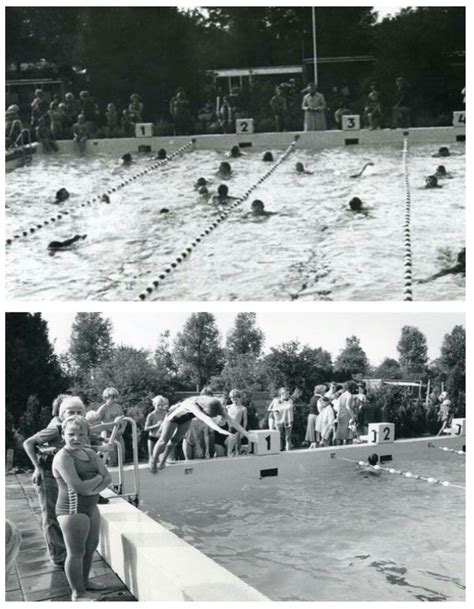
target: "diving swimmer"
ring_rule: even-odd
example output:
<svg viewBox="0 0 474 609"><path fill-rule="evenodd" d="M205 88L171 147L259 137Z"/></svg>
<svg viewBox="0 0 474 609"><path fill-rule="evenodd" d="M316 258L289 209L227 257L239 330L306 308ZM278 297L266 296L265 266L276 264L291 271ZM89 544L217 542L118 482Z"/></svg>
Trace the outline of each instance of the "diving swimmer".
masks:
<svg viewBox="0 0 474 609"><path fill-rule="evenodd" d="M48 244L48 248L46 248L52 252L55 252L59 250L64 249L68 247L74 243L82 239L86 239L87 235L80 235L76 234L75 236L69 239L62 241L53 241Z"/></svg>

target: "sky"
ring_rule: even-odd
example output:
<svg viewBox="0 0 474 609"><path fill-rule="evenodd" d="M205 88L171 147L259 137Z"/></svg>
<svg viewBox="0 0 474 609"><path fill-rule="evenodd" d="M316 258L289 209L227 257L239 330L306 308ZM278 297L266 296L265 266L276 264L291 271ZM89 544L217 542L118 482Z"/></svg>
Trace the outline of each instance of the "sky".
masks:
<svg viewBox="0 0 474 609"><path fill-rule="evenodd" d="M378 365L386 357L398 358L396 347L403 325L416 325L425 335L427 339L429 359L436 359L440 354L440 349L444 335L452 330L455 325L464 325L464 313L458 313L304 313L257 312L257 324L265 334L265 351L284 342L295 339L312 347L323 347L335 358L344 346L346 337L357 335L372 365ZM113 322L113 338L115 343L140 348L155 349L160 333L168 329L173 339L180 330L191 313L187 312L163 312L155 313L140 311L140 313L123 313L113 312L106 315ZM67 350L75 313L55 312L42 312L43 317L48 323L50 340L54 343L57 354ZM214 313L220 331L224 339L232 325L236 314L228 312Z"/></svg>

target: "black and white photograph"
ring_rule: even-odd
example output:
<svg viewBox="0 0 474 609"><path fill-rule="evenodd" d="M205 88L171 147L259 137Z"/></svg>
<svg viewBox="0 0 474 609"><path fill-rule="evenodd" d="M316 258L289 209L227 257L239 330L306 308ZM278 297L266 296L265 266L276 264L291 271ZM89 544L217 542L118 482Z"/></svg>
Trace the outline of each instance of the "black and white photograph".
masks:
<svg viewBox="0 0 474 609"><path fill-rule="evenodd" d="M466 433L465 354L464 313L300 313L163 313L8 313L6 317L6 536L7 601L362 601L464 601L466 589L465 549Z"/></svg>
<svg viewBox="0 0 474 609"><path fill-rule="evenodd" d="M6 6L6 217L5 240L6 299L10 301L459 301L465 299L465 6L440 6L138 6Z"/></svg>

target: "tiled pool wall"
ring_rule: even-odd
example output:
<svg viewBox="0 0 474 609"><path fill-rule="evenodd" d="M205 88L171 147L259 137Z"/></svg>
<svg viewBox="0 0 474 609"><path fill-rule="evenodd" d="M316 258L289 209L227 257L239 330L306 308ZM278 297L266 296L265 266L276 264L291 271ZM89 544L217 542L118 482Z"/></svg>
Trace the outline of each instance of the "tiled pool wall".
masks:
<svg viewBox="0 0 474 609"><path fill-rule="evenodd" d="M233 134L202 135L107 139L92 139L88 141L86 151L119 155L129 152L156 152L162 147L170 154L194 137L196 149L203 150L228 151L232 146L237 144L245 151L272 149L285 149L295 137L299 136L296 146L301 149L317 150L354 145L373 145L400 144L403 139L404 129L385 129L381 130L338 131L340 130L326 131L269 133L261 133L241 135ZM448 146L459 141L465 141L465 127L435 127L433 128L414 128L409 130L409 141L416 144L435 143ZM60 153L74 153L73 141L58 141Z"/></svg>
<svg viewBox="0 0 474 609"><path fill-rule="evenodd" d="M112 499L110 504L101 506L101 537L99 552L139 601L193 600L198 601L261 601L269 599L175 535L125 500ZM416 461L435 450L427 444L459 450L465 446L465 436L445 436L404 440L383 444L358 444L256 456L187 461L172 464L155 476L150 473L147 465L140 465L141 495L148 505L172 504L177 507L192 495L193 502L229 496L252 479L262 479L266 485L292 476L301 468L313 467L315 476L333 475L336 468L348 466L337 457L366 461L368 455L375 452L381 457L391 457L395 462L398 455ZM126 466L124 474L124 493L133 489L133 467ZM440 451L440 459L446 457Z"/></svg>

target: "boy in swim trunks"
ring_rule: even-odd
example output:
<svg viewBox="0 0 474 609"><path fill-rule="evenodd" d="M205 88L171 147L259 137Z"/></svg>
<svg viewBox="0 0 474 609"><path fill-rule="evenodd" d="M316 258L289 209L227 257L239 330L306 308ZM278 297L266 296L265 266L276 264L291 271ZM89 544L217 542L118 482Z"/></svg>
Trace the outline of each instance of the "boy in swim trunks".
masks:
<svg viewBox="0 0 474 609"><path fill-rule="evenodd" d="M154 447L159 438L162 424L167 412L169 408L169 401L162 396L159 395L154 397L152 401L153 411L148 414L145 424L144 431L148 432L147 441L149 462L151 465L151 461Z"/></svg>

